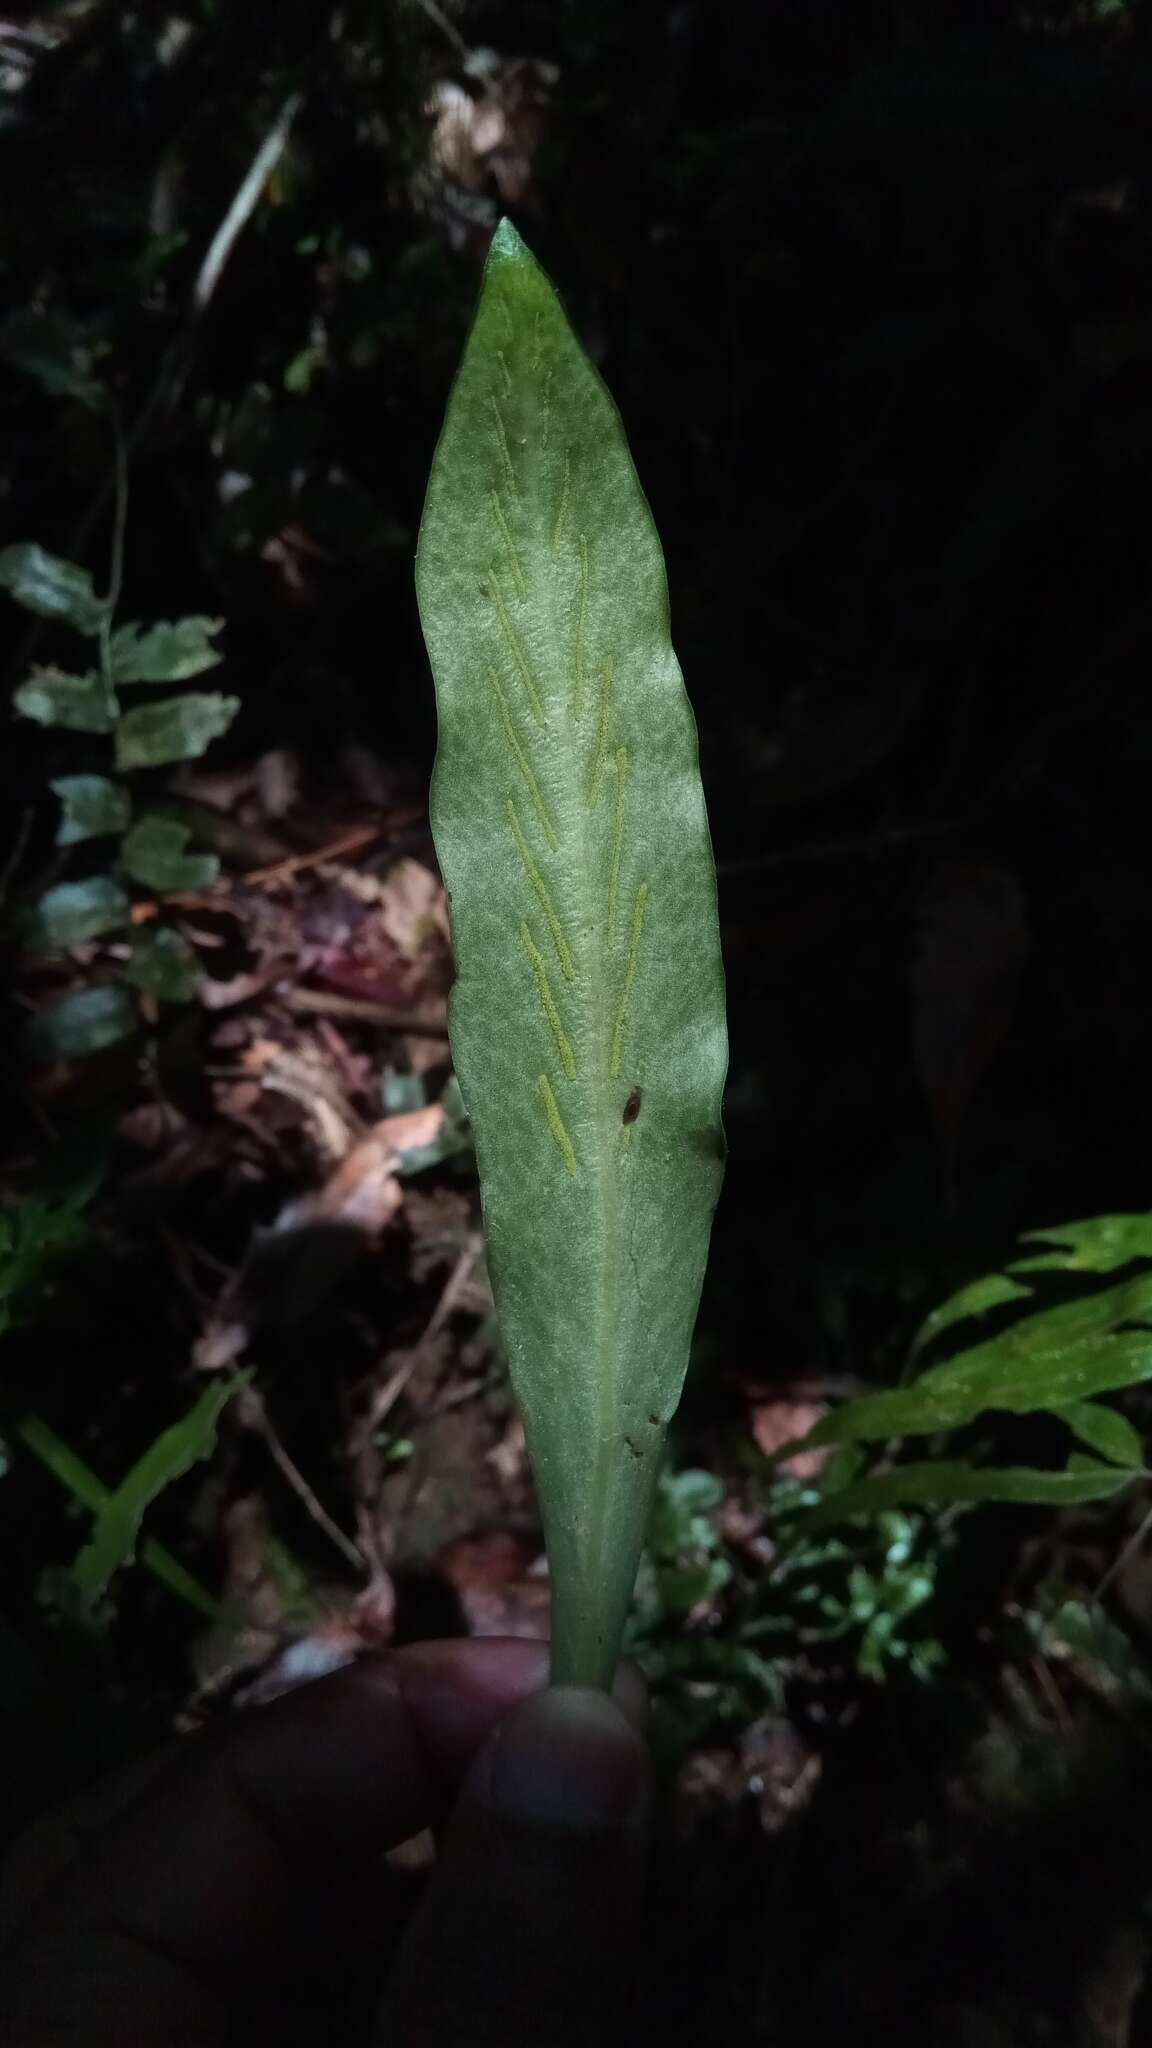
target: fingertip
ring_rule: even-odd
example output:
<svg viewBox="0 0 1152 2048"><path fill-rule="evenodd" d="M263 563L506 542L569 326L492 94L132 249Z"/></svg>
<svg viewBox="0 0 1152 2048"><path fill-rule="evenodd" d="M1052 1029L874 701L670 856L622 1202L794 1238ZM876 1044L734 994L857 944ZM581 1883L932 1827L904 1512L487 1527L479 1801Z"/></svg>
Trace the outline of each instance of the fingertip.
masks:
<svg viewBox="0 0 1152 2048"><path fill-rule="evenodd" d="M480 1638L421 1643L402 1648L389 1659L389 1667L430 1768L447 1793L454 1794L478 1750L508 1713L548 1684L548 1646L543 1642L508 1638Z"/></svg>
<svg viewBox="0 0 1152 2048"><path fill-rule="evenodd" d="M641 1733L623 1707L603 1692L575 1686L548 1689L522 1704L499 1727L485 1781L475 1785L494 1815L518 1824L590 1831L623 1826L645 1798L648 1759Z"/></svg>
<svg viewBox="0 0 1152 2048"><path fill-rule="evenodd" d="M474 1755L502 1719L549 1684L550 1646L544 1641L507 1638L477 1638L413 1644L394 1653L385 1661L417 1726L429 1760L446 1773L450 1786L457 1786ZM641 1670L632 1662L619 1665L610 1696L637 1733L646 1737L649 1720L648 1686Z"/></svg>
<svg viewBox="0 0 1152 2048"><path fill-rule="evenodd" d="M363 1657L329 1677L304 1685L250 1717L238 1715L228 1730L237 1765L250 1789L298 1821L292 1830L314 1843L322 1834L345 1841L395 1839L441 1821L476 1753L509 1711L547 1684L547 1645L534 1641L494 1639L432 1641Z"/></svg>

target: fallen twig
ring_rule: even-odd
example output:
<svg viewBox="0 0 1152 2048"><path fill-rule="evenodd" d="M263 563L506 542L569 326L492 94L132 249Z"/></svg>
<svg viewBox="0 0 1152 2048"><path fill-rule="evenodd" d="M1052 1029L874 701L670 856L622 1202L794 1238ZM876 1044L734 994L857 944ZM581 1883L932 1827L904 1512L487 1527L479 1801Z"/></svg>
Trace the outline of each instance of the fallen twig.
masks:
<svg viewBox="0 0 1152 2048"><path fill-rule="evenodd" d="M324 847L282 859L265 867L249 871L237 877L235 881L244 886L265 886L288 879L301 872L359 849L385 834L390 827L383 821L351 829Z"/></svg>
<svg viewBox="0 0 1152 2048"><path fill-rule="evenodd" d="M192 309L196 319L204 313L214 294L221 275L241 233L252 217L271 176L287 146L293 123L302 103L303 94L293 93L284 102L256 152L242 181L204 256L193 288Z"/></svg>
<svg viewBox="0 0 1152 2048"><path fill-rule="evenodd" d="M283 1445L268 1415L262 1394L250 1385L239 1395L239 1421L262 1437L279 1471L300 1500L308 1513L357 1572L369 1576L371 1571L368 1560L332 1519Z"/></svg>
<svg viewBox="0 0 1152 2048"><path fill-rule="evenodd" d="M413 1035L447 1039L448 1033L446 1020L434 1021L392 1006L365 999L305 989L288 989L281 992L280 999L292 1010L315 1015L337 1017L370 1023Z"/></svg>
<svg viewBox="0 0 1152 2048"><path fill-rule="evenodd" d="M365 1435L374 1435L389 1414L459 1302L483 1249L483 1233L475 1232L469 1234L445 1283L438 1302L422 1334L404 1361L378 1392L370 1405L364 1425Z"/></svg>

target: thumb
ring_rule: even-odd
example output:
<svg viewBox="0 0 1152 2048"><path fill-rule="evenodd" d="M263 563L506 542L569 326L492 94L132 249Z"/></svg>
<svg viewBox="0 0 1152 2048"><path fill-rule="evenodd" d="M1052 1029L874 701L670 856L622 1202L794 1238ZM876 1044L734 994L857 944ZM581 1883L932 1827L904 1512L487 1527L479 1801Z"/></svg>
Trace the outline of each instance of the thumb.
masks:
<svg viewBox="0 0 1152 2048"><path fill-rule="evenodd" d="M642 1740L619 1706L599 1692L560 1687L532 1697L502 1724L474 1765L448 1832L435 1876L401 1947L382 2015L379 2048L519 2048L588 2048L614 2040L625 2024L637 1950L649 1788L647 1755Z"/></svg>

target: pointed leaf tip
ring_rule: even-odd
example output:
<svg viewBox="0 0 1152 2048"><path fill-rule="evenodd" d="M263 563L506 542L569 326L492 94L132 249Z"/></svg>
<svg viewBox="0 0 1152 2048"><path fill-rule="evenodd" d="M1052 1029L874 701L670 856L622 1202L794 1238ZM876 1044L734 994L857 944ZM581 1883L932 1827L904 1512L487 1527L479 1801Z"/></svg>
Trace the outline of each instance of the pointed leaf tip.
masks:
<svg viewBox="0 0 1152 2048"><path fill-rule="evenodd" d="M510 219L506 216L502 216L493 235L489 251L489 261L515 259L530 255L530 251Z"/></svg>

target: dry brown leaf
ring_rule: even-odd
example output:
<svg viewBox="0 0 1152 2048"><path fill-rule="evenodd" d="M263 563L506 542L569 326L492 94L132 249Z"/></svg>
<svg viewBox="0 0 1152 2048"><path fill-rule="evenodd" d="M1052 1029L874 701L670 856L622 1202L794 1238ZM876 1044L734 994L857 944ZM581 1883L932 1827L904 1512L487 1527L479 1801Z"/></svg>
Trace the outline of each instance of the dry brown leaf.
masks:
<svg viewBox="0 0 1152 2048"><path fill-rule="evenodd" d="M301 765L298 755L283 747L269 750L260 756L255 765L256 788L264 815L275 820L285 818L299 800L301 781Z"/></svg>
<svg viewBox="0 0 1152 2048"><path fill-rule="evenodd" d="M390 1115L373 1126L366 1142L375 1141L389 1151L396 1163L400 1163L405 1154L422 1149L436 1142L444 1125L445 1113L442 1105L437 1103L428 1105L418 1110Z"/></svg>
<svg viewBox="0 0 1152 2048"><path fill-rule="evenodd" d="M416 959L432 938L448 938L448 925L445 895L442 885L432 872L416 860L406 857L393 865L383 879L380 899L382 928L401 954L410 961Z"/></svg>
<svg viewBox="0 0 1152 2048"><path fill-rule="evenodd" d="M286 1207L274 1226L277 1231L319 1221L345 1224L376 1237L397 1214L403 1202L403 1192L393 1173L398 1156L393 1142L372 1134L353 1147L320 1189L311 1191Z"/></svg>
<svg viewBox="0 0 1152 2048"><path fill-rule="evenodd" d="M556 64L529 57L504 58L492 49L472 51L465 69L479 89L475 96L457 81L441 80L434 85L424 107L433 124L429 148L430 160L445 179L467 192L479 192L492 179L505 205L524 205L533 203L533 164L547 128L552 93L560 74Z"/></svg>
<svg viewBox="0 0 1152 2048"><path fill-rule="evenodd" d="M283 1046L276 1041L266 1037L257 1037L241 1050L238 1062L245 1070L253 1075L259 1075L280 1058L283 1052Z"/></svg>
<svg viewBox="0 0 1152 2048"><path fill-rule="evenodd" d="M486 1453L486 1461L493 1467L502 1486L510 1491L515 1487L523 1475L526 1458L525 1440L523 1426L517 1417L513 1416L504 1434L498 1443Z"/></svg>
<svg viewBox="0 0 1152 2048"><path fill-rule="evenodd" d="M445 1057L444 1045L431 1035L417 1037L406 1034L401 1040L409 1070L419 1078L430 1073L444 1065Z"/></svg>
<svg viewBox="0 0 1152 2048"><path fill-rule="evenodd" d="M275 1058L262 1069L261 1085L264 1090L300 1103L311 1119L323 1158L334 1163L347 1160L355 1139L366 1136L363 1120L349 1103L331 1071L331 1064L318 1045L305 1041L294 1051L280 1047Z"/></svg>
<svg viewBox="0 0 1152 2048"><path fill-rule="evenodd" d="M828 1411L824 1403L783 1400L774 1400L755 1404L751 1411L751 1423L754 1440L765 1456L774 1457L783 1446L806 1435ZM818 1476L830 1454L830 1447L824 1446L797 1453L781 1462L781 1470L800 1480L812 1479Z"/></svg>
<svg viewBox="0 0 1152 2048"><path fill-rule="evenodd" d="M202 1006L210 1011L220 1011L249 1001L268 990L285 972L289 963L283 959L275 959L258 970L241 972L227 980L218 980L202 974L197 983L197 998Z"/></svg>
<svg viewBox="0 0 1152 2048"><path fill-rule="evenodd" d="M496 1531L459 1537L440 1553L437 1566L457 1592L472 1634L479 1636L509 1636L542 1640L548 1632L550 1597L547 1581L532 1575L535 1547L509 1531Z"/></svg>

